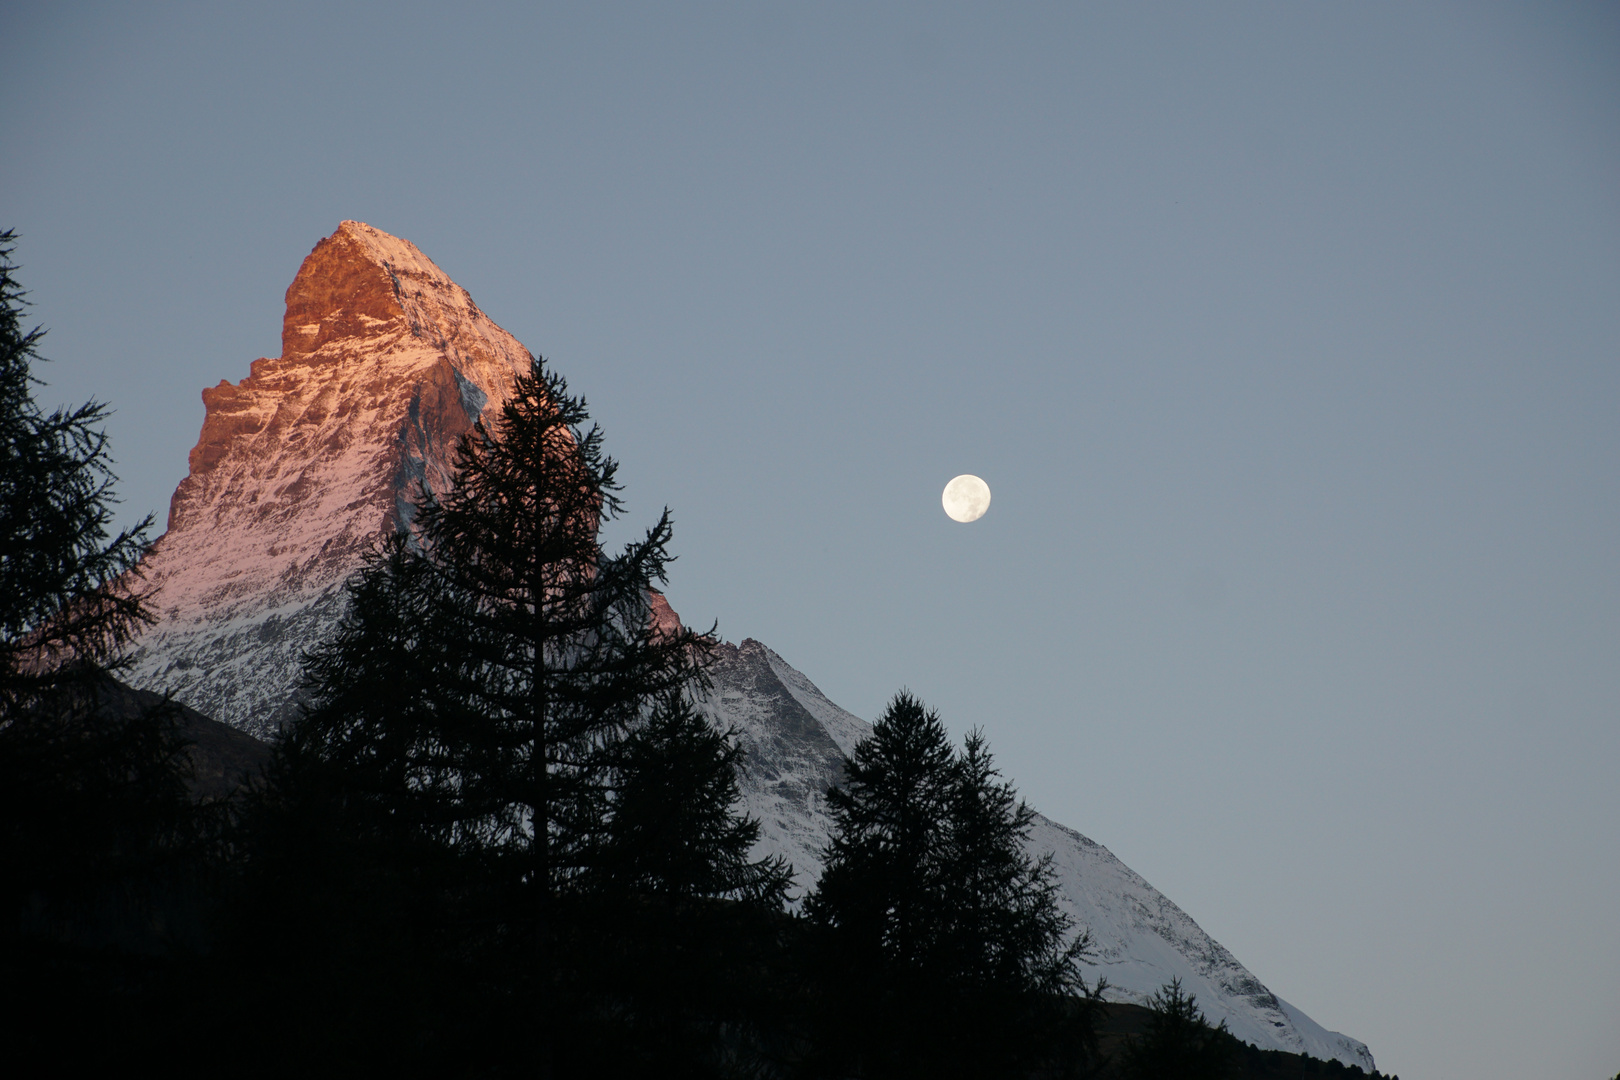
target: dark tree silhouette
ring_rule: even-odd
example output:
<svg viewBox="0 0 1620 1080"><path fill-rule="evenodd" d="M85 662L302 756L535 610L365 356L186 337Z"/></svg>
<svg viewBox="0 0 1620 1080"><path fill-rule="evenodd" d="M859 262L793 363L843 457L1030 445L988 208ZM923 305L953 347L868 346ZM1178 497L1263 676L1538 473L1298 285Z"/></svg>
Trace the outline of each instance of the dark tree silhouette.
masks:
<svg viewBox="0 0 1620 1080"><path fill-rule="evenodd" d="M735 773L743 753L731 734L720 732L696 710L684 692L666 692L644 722L632 729L619 746L613 807L601 860L598 888L610 894L657 897L671 900L736 899L780 909L793 878L784 859L752 860L748 856L759 835L759 822L738 816L734 808L740 797Z"/></svg>
<svg viewBox="0 0 1620 1080"><path fill-rule="evenodd" d="M835 928L852 960L902 973L922 974L937 948L945 898L946 822L954 793L954 759L949 737L938 715L905 690L897 694L846 763L844 782L827 792L833 832L820 882L806 903L810 916Z"/></svg>
<svg viewBox="0 0 1620 1080"><path fill-rule="evenodd" d="M1093 1049L1091 999L1074 963L1087 943L1083 934L1069 942L1070 921L1058 909L1050 866L1024 850L1033 815L996 771L981 732L970 733L960 754L953 751L940 717L907 692L899 693L846 764L846 780L827 794L834 827L822 879L806 907L831 940L825 977L833 988L823 1031L848 1030L850 1054L841 1065L877 1075L1020 1075L1043 1065L1051 1071L1062 1057L1080 1069ZM842 997L836 986L861 986L860 999Z"/></svg>
<svg viewBox="0 0 1620 1080"><path fill-rule="evenodd" d="M411 535L398 535L377 551L350 586L350 607L336 634L306 659L311 706L282 737L268 783L248 819L257 883L294 882L290 906L314 913L329 898L358 913L356 898L393 894L399 921L378 940L404 935L414 944L393 954L420 958L393 986L471 982L488 990L429 999L418 1030L473 1024L500 1029L512 1041L499 1053L570 1069L575 1048L624 1035L647 1017L647 995L625 997L622 978L633 965L645 906L728 900L779 910L786 883L782 866L746 859L758 826L735 815L734 746L691 709L685 694L698 688L713 639L685 628L654 625L650 589L665 578L671 525L667 509L643 538L610 557L599 545L600 526L621 511L615 463L602 452L600 432L562 378L536 359L491 425L478 424L459 446L457 476L448 492L424 492ZM685 934L691 923L673 915L657 923L662 933ZM344 968L366 982L363 963Z"/></svg>
<svg viewBox="0 0 1620 1080"><path fill-rule="evenodd" d="M121 650L150 617L133 570L146 549L151 517L109 539L115 483L106 437L99 425L107 418L107 406L93 401L71 410L43 413L34 402L32 366L43 329L23 330L24 292L14 278L15 232L0 232L0 428L5 456L0 465L0 709L17 716L62 683L80 680L85 665L106 668L116 664Z"/></svg>
<svg viewBox="0 0 1620 1080"><path fill-rule="evenodd" d="M1213 1028L1197 1005L1195 996L1184 993L1178 977L1154 994L1150 1002L1151 1014L1146 1032L1127 1041L1122 1059L1123 1073L1131 1080L1221 1080L1233 1074L1237 1044L1228 1032L1224 1021Z"/></svg>
<svg viewBox="0 0 1620 1080"><path fill-rule="evenodd" d="M665 580L672 526L667 509L643 539L611 558L601 550L600 526L621 512L616 462L603 453L601 429L591 425L585 400L569 395L565 379L536 360L532 372L520 378L491 431L481 424L459 446L457 480L442 497L429 494L416 517L429 572L440 578L461 633L452 658L460 677L456 682L482 717L482 738L488 740L490 803L482 825L497 846L527 848L526 878L543 913L550 895L587 871L600 842L616 745L655 699L696 679L708 640L688 629L660 632L650 622L649 589ZM459 766L450 771L465 785L469 770Z"/></svg>
<svg viewBox="0 0 1620 1080"><path fill-rule="evenodd" d="M1075 964L1090 946L1085 932L1071 935L1072 922L1057 906L1058 888L1048 858L1032 858L1026 847L1035 815L997 771L981 730L968 733L954 763L942 879L943 894L939 967L960 990L947 1044L958 1071L969 1075L1041 1066L1052 1072L1083 1075L1096 1061L1095 1011L1101 987L1087 987Z"/></svg>
<svg viewBox="0 0 1620 1080"><path fill-rule="evenodd" d="M1074 963L1090 942L1083 933L1064 944L1072 924L1057 908L1058 888L1050 869L1050 859L1032 859L1025 847L1035 814L1001 778L980 730L969 732L956 760L949 810L943 883L945 916L943 949L951 969L970 986L989 990L1065 994L1074 992L1078 985Z"/></svg>
<svg viewBox="0 0 1620 1080"><path fill-rule="evenodd" d="M15 278L15 233L0 232L0 718L0 965L0 1009L7 1045L27 1047L60 1037L53 1059L59 1069L91 1059L118 1043L126 1061L135 1048L134 1026L115 1033L115 1018L132 1007L137 990L161 975L161 960L178 945L196 945L195 895L187 886L205 821L187 795L191 766L177 708L164 701L144 707L112 679L127 645L150 617L135 565L146 549L150 518L113 536L114 476L103 430L107 407L95 402L46 414L34 401L32 367L44 331L23 328L24 294ZM70 1039L60 1027L75 1016Z"/></svg>
<svg viewBox="0 0 1620 1080"><path fill-rule="evenodd" d="M611 558L597 540L600 524L620 512L615 463L601 452L601 434L560 376L535 362L488 429L481 421L459 447L457 477L448 493L424 493L412 536L396 536L375 555L351 586L349 610L333 639L311 652L305 671L314 702L286 738L306 758L332 763L362 804L370 798L389 822L491 860L531 897L542 919L552 896L576 885L591 868L605 840L620 742L658 699L696 680L708 640L690 630L656 631L650 623L648 589L664 578L671 527L667 510L643 539Z"/></svg>
<svg viewBox="0 0 1620 1080"><path fill-rule="evenodd" d="M597 868L584 880L574 922L589 944L590 959L576 967L577 997L607 1005L611 1020L575 1046L585 1052L568 1063L581 1075L753 1075L765 1057L762 1048L781 1023L780 995L770 970L781 961L777 940L786 921L780 912L792 875L784 859L749 859L760 825L738 815L736 769L742 754L731 735L715 729L683 693L671 691L618 746L613 804Z"/></svg>
<svg viewBox="0 0 1620 1080"><path fill-rule="evenodd" d="M24 925L67 935L68 906L106 905L105 891L167 846L186 805L184 744L169 712L157 710L119 718L103 706L109 689L105 672L120 662L121 649L150 617L131 570L145 550L150 519L109 539L115 480L101 423L107 408L95 402L46 414L34 403L32 365L43 330L23 330L24 294L14 276L15 233L0 232L0 429L5 445L0 467L0 843L8 913L25 904Z"/></svg>

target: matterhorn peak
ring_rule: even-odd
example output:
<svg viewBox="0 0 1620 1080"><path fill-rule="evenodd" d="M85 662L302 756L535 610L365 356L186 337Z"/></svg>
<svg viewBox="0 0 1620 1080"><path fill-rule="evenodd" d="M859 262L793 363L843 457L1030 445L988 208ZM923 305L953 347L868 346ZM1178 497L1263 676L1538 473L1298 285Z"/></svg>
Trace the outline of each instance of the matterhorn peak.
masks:
<svg viewBox="0 0 1620 1080"><path fill-rule="evenodd" d="M380 336L402 328L445 349L466 350L496 344L491 337L507 337L477 307L469 296L413 244L360 222L344 221L332 235L319 241L287 290L282 340L284 362L303 358L318 359L331 344Z"/></svg>
<svg viewBox="0 0 1620 1080"><path fill-rule="evenodd" d="M287 292L282 356L252 361L247 377L202 391L207 414L189 468L172 501L168 530L141 565L160 617L140 642L128 677L141 688L162 691L214 719L261 736L273 734L298 709L301 654L331 633L344 615L344 584L377 540L407 525L421 487L448 488L457 438L510 395L515 375L529 371L530 354L413 244L359 222L345 221L307 256ZM1163 983L1179 978L1213 1019L1256 1046L1311 1054L1371 1069L1374 1063L1364 1044L1321 1027L1267 988L1186 914L1099 844L1037 815L1027 847L1050 861L1063 910L1092 933L1096 952L1086 963L1088 979L1107 978L1110 1000L1144 1002ZM701 705L721 730L736 733L747 754L739 780L744 810L761 825L753 856L781 855L795 868L801 890L817 879L832 831L826 792L871 726L831 702L803 675L761 642L746 638L739 646L716 641ZM648 614L659 633L677 633L682 622L661 592L648 594Z"/></svg>
<svg viewBox="0 0 1620 1080"><path fill-rule="evenodd" d="M341 610L342 587L373 542L407 524L423 484L441 491L450 481L455 444L489 406L505 400L516 374L528 371L531 354L480 310L469 295L414 245L361 222L345 221L307 256L286 293L282 356L253 360L246 378L204 389L205 420L185 478L172 496L167 531L143 565L161 619L140 642L134 675L145 685L173 692L204 713L252 732L269 733L286 717L288 693L297 681L299 655Z"/></svg>

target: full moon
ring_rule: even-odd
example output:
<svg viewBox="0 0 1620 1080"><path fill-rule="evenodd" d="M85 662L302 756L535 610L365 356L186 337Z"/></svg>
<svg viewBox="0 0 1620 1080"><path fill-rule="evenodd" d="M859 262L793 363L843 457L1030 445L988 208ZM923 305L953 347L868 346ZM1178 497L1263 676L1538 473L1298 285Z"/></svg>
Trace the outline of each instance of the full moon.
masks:
<svg viewBox="0 0 1620 1080"><path fill-rule="evenodd" d="M964 474L956 477L947 484L942 495L943 508L948 516L958 522L972 522L983 516L990 505L991 493L987 484L976 475Z"/></svg>

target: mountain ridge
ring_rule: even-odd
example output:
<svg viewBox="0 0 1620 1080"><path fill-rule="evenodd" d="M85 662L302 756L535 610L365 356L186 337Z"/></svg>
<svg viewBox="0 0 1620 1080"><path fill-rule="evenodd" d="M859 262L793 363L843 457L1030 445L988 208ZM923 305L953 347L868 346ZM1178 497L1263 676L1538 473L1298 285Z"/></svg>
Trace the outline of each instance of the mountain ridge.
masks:
<svg viewBox="0 0 1620 1080"><path fill-rule="evenodd" d="M454 443L529 365L529 352L413 245L359 222L346 221L308 255L287 291L282 357L256 359L241 382L222 381L202 393L206 414L189 468L171 500L168 528L142 565L159 618L132 655L131 682L169 690L203 713L265 737L293 714L301 648L342 615L342 586L373 543L408 523L422 486L444 488L450 480Z"/></svg>
<svg viewBox="0 0 1620 1080"><path fill-rule="evenodd" d="M441 488L450 481L455 439L506 398L514 375L528 368L530 353L412 244L358 222L345 221L307 257L286 294L282 357L256 359L241 382L223 381L202 393L207 412L188 474L171 499L169 527L142 565L159 619L137 644L127 678L141 689L169 693L199 713L259 737L269 737L297 712L301 651L330 632L343 613L344 584L376 542L408 524L422 487ZM1092 932L1098 948L1087 977L1108 976L1116 1000L1139 1003L1171 977L1181 977L1211 1017L1257 1045L1374 1068L1365 1045L1325 1029L1275 995L1177 907L1098 843L1038 816L1029 849L1052 856L1066 911ZM811 681L762 643L719 644L703 709L722 727L735 730L748 755L740 780L745 809L762 823L758 853L780 853L795 867L800 894L818 874L829 825L824 795L869 724L828 700ZM656 596L653 615L663 624L679 618Z"/></svg>
<svg viewBox="0 0 1620 1080"><path fill-rule="evenodd" d="M1081 965L1088 982L1107 979L1106 1000L1140 1006L1174 977L1198 998L1213 1024L1225 1020L1235 1037L1260 1047L1338 1061L1373 1072L1373 1057L1364 1043L1324 1027L1271 991L1187 914L1095 840L1037 813L1027 846L1036 857L1050 855L1059 890L1059 906L1079 927L1091 931L1095 950ZM820 851L831 835L824 790L839 779L842 761L871 726L829 701L814 684L763 643L747 638L740 645L720 644L711 673L715 688L701 706L719 726L737 731L747 754L739 782L744 810L761 822L759 853L780 854L793 866L800 889L820 875ZM818 737L802 735L807 720L819 727Z"/></svg>

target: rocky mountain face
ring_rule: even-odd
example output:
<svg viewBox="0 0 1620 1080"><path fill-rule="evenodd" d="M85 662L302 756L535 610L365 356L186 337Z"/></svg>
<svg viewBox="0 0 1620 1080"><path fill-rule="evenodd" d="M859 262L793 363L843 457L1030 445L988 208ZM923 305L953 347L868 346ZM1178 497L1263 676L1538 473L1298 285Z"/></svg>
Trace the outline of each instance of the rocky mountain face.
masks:
<svg viewBox="0 0 1620 1080"><path fill-rule="evenodd" d="M340 615L343 585L371 543L407 523L420 485L446 486L456 440L492 402L504 401L515 373L528 370L529 354L415 246L362 223L345 221L309 254L288 290L280 358L254 360L246 378L203 390L206 418L189 469L171 501L167 530L143 565L161 619L141 643L130 678L141 685L163 687L199 711L256 735L270 735L292 711L300 652Z"/></svg>
<svg viewBox="0 0 1620 1080"><path fill-rule="evenodd" d="M167 691L189 707L243 731L270 736L296 708L299 652L328 632L341 613L342 587L372 542L409 522L412 500L423 483L440 490L448 482L455 440L486 410L500 404L530 355L413 245L358 222L345 222L311 252L288 291L281 358L254 360L247 378L203 391L207 414L188 475L173 495L168 530L142 566L162 617L141 641L129 679L144 689ZM1235 1036L1258 1045L1372 1068L1372 1057L1362 1043L1321 1027L1271 992L1185 913L1100 845L1057 823L1038 817L1030 849L1052 856L1066 909L1097 943L1087 978L1107 977L1112 999L1138 1003L1177 975L1213 1021L1226 1020ZM734 729L748 751L741 783L746 811L762 822L761 852L781 853L794 866L800 893L816 880L830 829L824 794L868 724L829 701L806 677L757 640L721 646L704 708L720 725ZM654 618L672 624L678 617L655 597Z"/></svg>

